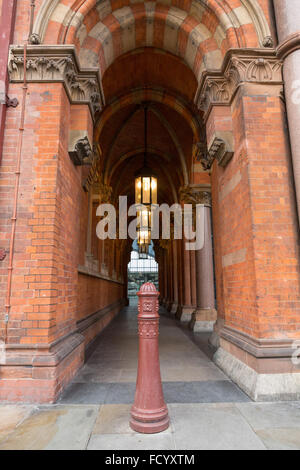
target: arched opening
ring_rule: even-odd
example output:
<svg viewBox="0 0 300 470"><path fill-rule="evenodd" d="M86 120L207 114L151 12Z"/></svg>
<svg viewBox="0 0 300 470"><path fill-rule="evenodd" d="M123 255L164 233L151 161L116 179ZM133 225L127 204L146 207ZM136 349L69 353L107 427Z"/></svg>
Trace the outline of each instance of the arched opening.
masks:
<svg viewBox="0 0 300 470"><path fill-rule="evenodd" d="M170 237L154 240L162 308L197 331L213 331L222 356L216 359L224 369L228 368L228 354L241 361L250 350L257 370L265 353L265 340L276 339L278 318L288 340L293 337L293 312L291 307L289 321L284 323L285 306L294 295L290 287L283 296L277 277L278 261L274 258L271 232L276 225L277 212L269 209L262 215L261 208L275 197L289 244L293 283L297 281L295 231L291 223L284 224L284 214L292 214L293 204L288 183L287 146L282 128L283 116L281 63L272 44L270 16L265 3L259 0L199 0L151 2L76 0L38 2L33 34L27 46L12 46L9 60L10 94L23 100L22 107L11 112L24 111L28 126L24 138L22 126L13 126L20 115L13 115L7 132L8 141L5 169L11 169L11 153L17 151L25 171L24 178L16 171L16 183L5 180L5 202L9 205L16 194L20 221L12 216L13 231L6 223L3 238L8 250L17 242L1 284L8 282L4 327L6 343L11 345L11 364L15 364L19 349L24 353L24 363L39 372L46 363L51 369L51 389L44 400L54 400L83 363L85 351L128 302L128 272L133 240L120 235L128 229L129 218L125 225L120 224L120 197L127 198L127 208L135 202L135 175L144 166L146 152L148 165L158 178L158 204L202 206L205 225L202 249L187 250L187 240L173 237L176 225L174 211L170 213ZM96 229L106 216L97 209L108 204L116 216L116 237L100 238ZM288 196L283 198L265 186L278 177ZM148 110L148 146L145 145L144 107ZM16 30L17 45L22 29L19 14ZM266 281L271 285L272 302L268 303ZM282 239L275 238L281 254L285 248ZM268 252L268 266L264 270L260 262ZM269 145L270 136L276 136L276 145ZM8 387L11 371L6 368ZM44 393L41 386L33 394Z"/></svg>
<svg viewBox="0 0 300 470"><path fill-rule="evenodd" d="M132 246L130 261L128 265L128 297L130 306L136 305L138 301L137 294L144 283L149 282L153 283L158 291L159 289L159 269L158 264L155 259L155 254L153 242L151 244L146 255L141 256L139 253L139 248L136 240Z"/></svg>

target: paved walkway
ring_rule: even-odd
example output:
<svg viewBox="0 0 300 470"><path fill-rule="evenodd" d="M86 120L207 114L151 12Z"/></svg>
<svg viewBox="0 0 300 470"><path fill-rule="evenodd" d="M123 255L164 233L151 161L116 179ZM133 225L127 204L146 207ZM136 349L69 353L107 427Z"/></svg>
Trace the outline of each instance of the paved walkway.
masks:
<svg viewBox="0 0 300 470"><path fill-rule="evenodd" d="M0 449L100 449L109 450L148 449L152 450L203 449L300 449L300 403L288 403L262 404L254 403L211 362L212 353L207 346L207 336L190 332L161 311L160 346L161 368L165 399L169 408L171 426L166 432L156 435L141 435L133 432L128 425L131 404L134 400L138 350L136 308L132 307L122 312L95 342L89 352L88 361L56 405L42 406L0 406Z"/></svg>

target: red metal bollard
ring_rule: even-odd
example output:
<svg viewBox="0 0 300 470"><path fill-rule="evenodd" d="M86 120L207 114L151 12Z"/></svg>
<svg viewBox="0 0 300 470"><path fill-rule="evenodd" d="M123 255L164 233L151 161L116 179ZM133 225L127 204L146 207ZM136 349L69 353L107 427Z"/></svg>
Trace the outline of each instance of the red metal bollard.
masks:
<svg viewBox="0 0 300 470"><path fill-rule="evenodd" d="M139 348L138 371L136 387L135 401L131 411L130 427L134 430L141 433L158 433L166 430L169 426L169 419L167 406L164 401L160 371L158 338L159 336L159 327L158 300L159 294L153 283L146 283L141 288L138 294L139 298L138 316L139 332Z"/></svg>

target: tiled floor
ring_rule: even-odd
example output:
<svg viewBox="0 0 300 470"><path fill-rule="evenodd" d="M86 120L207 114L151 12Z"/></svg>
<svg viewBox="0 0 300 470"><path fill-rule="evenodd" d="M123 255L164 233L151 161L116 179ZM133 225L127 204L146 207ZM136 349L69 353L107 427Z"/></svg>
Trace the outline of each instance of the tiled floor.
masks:
<svg viewBox="0 0 300 470"><path fill-rule="evenodd" d="M92 347L87 363L66 391L57 405L43 406L0 406L0 449L77 449L132 450L147 449L153 450L250 449L300 449L300 403L254 403L211 362L212 353L207 346L207 337L203 335L194 335L162 312L160 334L160 354L164 393L171 420L170 428L163 433L155 435L143 435L133 432L129 426L130 408L134 398L138 350L136 308L130 308L120 314L116 320L105 330Z"/></svg>

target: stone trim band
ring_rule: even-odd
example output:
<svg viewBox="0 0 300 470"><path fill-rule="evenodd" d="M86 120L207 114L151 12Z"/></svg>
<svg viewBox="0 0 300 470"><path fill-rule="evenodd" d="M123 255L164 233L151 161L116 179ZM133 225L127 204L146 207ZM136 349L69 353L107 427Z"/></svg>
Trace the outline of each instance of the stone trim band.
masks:
<svg viewBox="0 0 300 470"><path fill-rule="evenodd" d="M82 69L79 65L76 53L75 47L70 45L57 46L44 46L28 45L27 49L26 70L26 76L27 82L39 83L40 82L60 82L64 84L68 96L72 104L88 104L90 108L93 118L96 112L100 112L103 108L105 104L100 75L97 68ZM16 46L11 46L9 57L8 69L10 81L14 83L22 83L24 80L24 47Z"/></svg>
<svg viewBox="0 0 300 470"><path fill-rule="evenodd" d="M252 355L256 358L291 358L294 352L292 339L258 339L229 327L225 326L220 330L220 337L224 339Z"/></svg>

